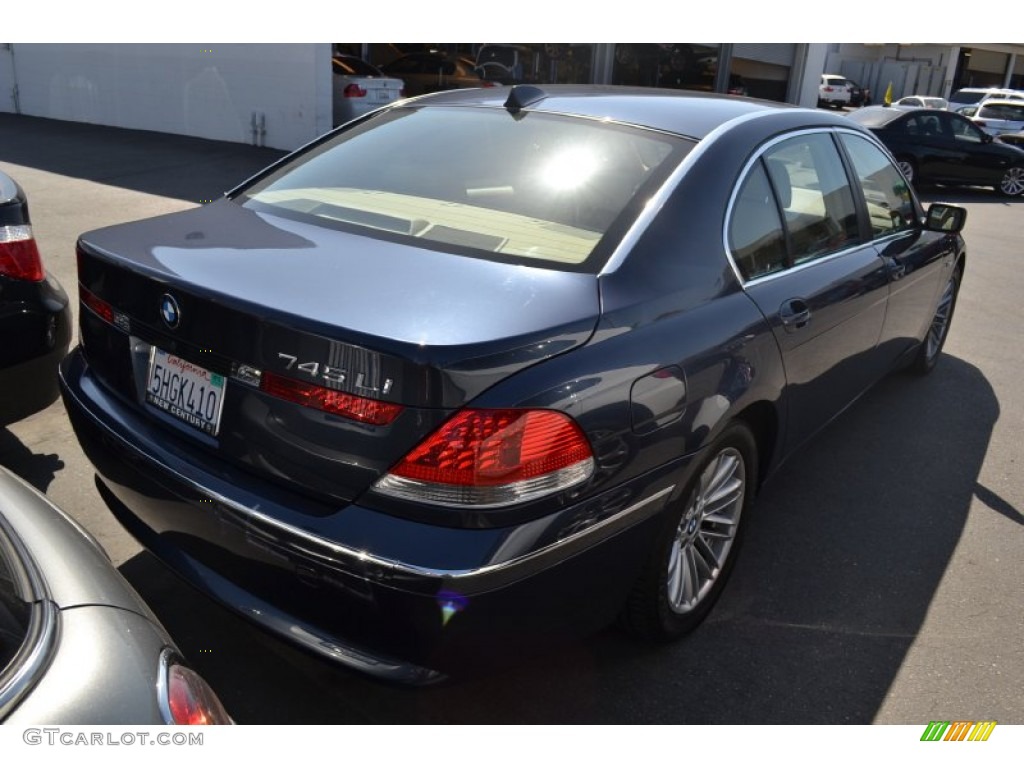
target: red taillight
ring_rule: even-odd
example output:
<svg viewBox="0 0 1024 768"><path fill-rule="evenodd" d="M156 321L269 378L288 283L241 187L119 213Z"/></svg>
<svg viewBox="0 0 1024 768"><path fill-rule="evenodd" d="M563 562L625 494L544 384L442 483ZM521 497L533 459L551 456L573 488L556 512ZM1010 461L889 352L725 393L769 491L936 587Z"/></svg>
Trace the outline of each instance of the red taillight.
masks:
<svg viewBox="0 0 1024 768"><path fill-rule="evenodd" d="M110 304L86 289L80 286L79 290L82 303L110 324L114 324L114 312L113 308Z"/></svg>
<svg viewBox="0 0 1024 768"><path fill-rule="evenodd" d="M491 88L499 86L501 84L495 82L487 81L483 81L480 87L487 88Z"/></svg>
<svg viewBox="0 0 1024 768"><path fill-rule="evenodd" d="M225 725L233 722L216 695L205 681L194 671L178 664L170 664L167 675L167 706L174 725Z"/></svg>
<svg viewBox="0 0 1024 768"><path fill-rule="evenodd" d="M830 86L825 86L824 89L825 92L832 92L834 89Z"/></svg>
<svg viewBox="0 0 1024 768"><path fill-rule="evenodd" d="M276 397L361 422L379 426L390 424L401 412L403 406L344 393L324 387L299 381L264 371L261 381L261 390Z"/></svg>
<svg viewBox="0 0 1024 768"><path fill-rule="evenodd" d="M374 486L379 491L389 495L452 506L460 505L490 507L518 503L570 487L588 478L593 470L593 454L588 440L575 422L564 414L555 411L507 409L501 410L467 409L459 412L412 451Z"/></svg>
<svg viewBox="0 0 1024 768"><path fill-rule="evenodd" d="M13 279L37 282L44 280L44 272L40 255L29 225L15 225L13 226L0 226L0 275Z"/></svg>
<svg viewBox="0 0 1024 768"><path fill-rule="evenodd" d="M351 83L344 88L343 96L347 98L359 98L367 96L367 90L357 84Z"/></svg>

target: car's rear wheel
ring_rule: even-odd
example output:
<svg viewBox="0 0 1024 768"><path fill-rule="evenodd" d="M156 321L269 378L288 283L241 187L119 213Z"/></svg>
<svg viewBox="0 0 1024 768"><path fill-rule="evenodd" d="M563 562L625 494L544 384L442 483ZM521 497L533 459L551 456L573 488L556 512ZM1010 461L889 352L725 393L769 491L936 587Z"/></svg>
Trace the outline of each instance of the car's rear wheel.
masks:
<svg viewBox="0 0 1024 768"><path fill-rule="evenodd" d="M913 161L908 158L900 157L897 160L898 167L911 185L915 183L916 171Z"/></svg>
<svg viewBox="0 0 1024 768"><path fill-rule="evenodd" d="M945 286L926 336L919 348L912 366L914 372L923 375L931 372L935 367L949 331L959 289L961 273L957 268L950 277Z"/></svg>
<svg viewBox="0 0 1024 768"><path fill-rule="evenodd" d="M1008 196L1019 196L1024 194L1024 166L1014 166L1006 170L999 184L998 189L1001 194Z"/></svg>
<svg viewBox="0 0 1024 768"><path fill-rule="evenodd" d="M623 611L622 622L628 631L647 639L666 640L686 634L702 621L718 598L734 565L741 540L742 523L753 501L757 466L756 442L749 428L744 423L734 423L728 427L707 451L693 478L667 518L651 559L634 588Z"/></svg>

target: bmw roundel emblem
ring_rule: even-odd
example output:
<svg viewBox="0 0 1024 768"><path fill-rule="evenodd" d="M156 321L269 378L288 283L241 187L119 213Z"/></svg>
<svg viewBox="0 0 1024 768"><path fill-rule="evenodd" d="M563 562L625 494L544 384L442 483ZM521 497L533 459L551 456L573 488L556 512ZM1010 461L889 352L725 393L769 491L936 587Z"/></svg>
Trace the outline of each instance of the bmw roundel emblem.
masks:
<svg viewBox="0 0 1024 768"><path fill-rule="evenodd" d="M166 325L172 329L177 328L180 322L180 309L176 300L169 293L162 296L160 307L160 314Z"/></svg>

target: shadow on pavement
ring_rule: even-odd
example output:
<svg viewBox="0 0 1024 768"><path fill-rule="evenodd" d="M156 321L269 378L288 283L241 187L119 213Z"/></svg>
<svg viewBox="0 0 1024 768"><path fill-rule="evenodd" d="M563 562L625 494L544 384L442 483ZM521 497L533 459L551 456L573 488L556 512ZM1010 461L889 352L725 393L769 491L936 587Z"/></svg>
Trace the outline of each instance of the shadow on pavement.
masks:
<svg viewBox="0 0 1024 768"><path fill-rule="evenodd" d="M1021 522L1021 513L978 485L978 476L1000 408L992 388L977 368L946 354L932 376L921 380L900 373L890 376L795 456L764 490L748 526L746 542L732 580L708 621L683 641L663 646L639 644L610 629L583 642L562 645L545 655L510 659L506 668L424 689L395 688L328 665L261 633L192 590L146 553L124 564L121 571L135 585L240 723L871 723L920 628L962 532L974 495L991 511Z"/></svg>
<svg viewBox="0 0 1024 768"><path fill-rule="evenodd" d="M280 150L152 132L122 129L4 113L0 113L0 161L160 196L198 202L215 199L285 154Z"/></svg>
<svg viewBox="0 0 1024 768"><path fill-rule="evenodd" d="M64 461L56 454L48 454L34 453L15 435L5 427L0 426L0 464L21 477L41 492L45 493L55 478L56 474L65 467Z"/></svg>

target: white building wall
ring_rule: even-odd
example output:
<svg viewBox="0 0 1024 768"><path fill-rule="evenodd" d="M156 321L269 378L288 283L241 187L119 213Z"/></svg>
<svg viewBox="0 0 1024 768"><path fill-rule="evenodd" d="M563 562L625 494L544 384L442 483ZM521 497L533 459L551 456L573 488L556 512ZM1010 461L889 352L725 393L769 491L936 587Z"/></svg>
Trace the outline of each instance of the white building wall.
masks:
<svg viewBox="0 0 1024 768"><path fill-rule="evenodd" d="M828 44L813 43L806 46L806 57L800 72L793 72L791 77L799 77L798 84L798 95L794 103L800 106L810 108L816 107L819 94L820 76L825 73L826 61L828 54Z"/></svg>
<svg viewBox="0 0 1024 768"><path fill-rule="evenodd" d="M16 83L18 110L23 114L245 143L256 143L280 149L294 149L331 129L331 69L329 44L14 44L0 56L0 84ZM15 100L6 93L0 100L0 111L15 111Z"/></svg>

